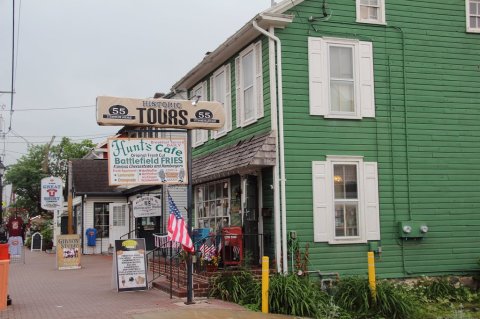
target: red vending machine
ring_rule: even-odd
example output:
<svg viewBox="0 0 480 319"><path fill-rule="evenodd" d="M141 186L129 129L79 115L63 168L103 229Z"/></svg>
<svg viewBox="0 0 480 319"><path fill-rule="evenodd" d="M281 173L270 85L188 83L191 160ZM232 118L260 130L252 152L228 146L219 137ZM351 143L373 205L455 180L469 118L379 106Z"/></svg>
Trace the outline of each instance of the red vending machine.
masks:
<svg viewBox="0 0 480 319"><path fill-rule="evenodd" d="M221 255L224 259L224 265L238 265L242 262L243 256L243 244L242 227L224 227L222 230L222 250Z"/></svg>

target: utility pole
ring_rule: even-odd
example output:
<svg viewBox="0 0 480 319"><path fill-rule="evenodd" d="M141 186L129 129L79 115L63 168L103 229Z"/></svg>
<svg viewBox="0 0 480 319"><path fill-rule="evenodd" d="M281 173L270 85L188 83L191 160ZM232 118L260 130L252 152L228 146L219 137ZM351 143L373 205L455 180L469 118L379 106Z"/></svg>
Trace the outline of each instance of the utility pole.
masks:
<svg viewBox="0 0 480 319"><path fill-rule="evenodd" d="M48 169L49 159L48 157L50 148L54 141L55 137L56 136L52 136L51 140L48 145L47 145L45 150L43 164L42 163L42 168L44 173L48 174Z"/></svg>
<svg viewBox="0 0 480 319"><path fill-rule="evenodd" d="M68 187L67 185L68 199L68 205L67 203L68 209L68 234L74 234L73 229L73 205L72 184L73 186L72 179L73 175L72 174L72 163L70 160L68 163L68 175L67 179Z"/></svg>
<svg viewBox="0 0 480 319"><path fill-rule="evenodd" d="M3 181L2 181L5 169L5 167L0 157L0 225L4 224L3 223Z"/></svg>

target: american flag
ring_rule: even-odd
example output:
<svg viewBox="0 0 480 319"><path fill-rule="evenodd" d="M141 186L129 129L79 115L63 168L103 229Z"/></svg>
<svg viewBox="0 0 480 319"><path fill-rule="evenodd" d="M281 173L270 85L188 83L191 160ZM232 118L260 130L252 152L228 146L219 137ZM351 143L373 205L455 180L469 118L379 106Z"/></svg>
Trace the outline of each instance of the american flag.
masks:
<svg viewBox="0 0 480 319"><path fill-rule="evenodd" d="M208 245L204 243L204 244L201 245L199 251L205 256L207 256L214 255L216 252L215 246L213 244L209 245Z"/></svg>
<svg viewBox="0 0 480 319"><path fill-rule="evenodd" d="M186 228L185 222L180 212L174 202L169 193L168 194L168 201L170 213L167 230L169 240L181 243L184 250L190 252L194 253L194 247L191 239Z"/></svg>

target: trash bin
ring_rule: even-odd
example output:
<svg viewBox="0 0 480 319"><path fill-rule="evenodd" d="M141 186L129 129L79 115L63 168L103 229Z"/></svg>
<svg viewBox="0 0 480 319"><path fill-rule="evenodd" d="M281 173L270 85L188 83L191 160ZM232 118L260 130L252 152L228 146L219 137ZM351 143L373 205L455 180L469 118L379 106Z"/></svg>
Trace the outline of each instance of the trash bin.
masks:
<svg viewBox="0 0 480 319"><path fill-rule="evenodd" d="M8 283L9 265L9 261L8 244L0 244L0 311L6 309L7 305L8 294Z"/></svg>
<svg viewBox="0 0 480 319"><path fill-rule="evenodd" d="M0 260L8 260L10 259L9 252L9 245L7 244L0 244Z"/></svg>

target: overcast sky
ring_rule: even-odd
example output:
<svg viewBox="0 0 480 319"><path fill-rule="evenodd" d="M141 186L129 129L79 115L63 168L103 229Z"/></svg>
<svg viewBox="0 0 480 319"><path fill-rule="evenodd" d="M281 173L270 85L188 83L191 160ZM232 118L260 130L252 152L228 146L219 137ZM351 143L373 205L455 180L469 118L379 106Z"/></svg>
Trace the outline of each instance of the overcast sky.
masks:
<svg viewBox="0 0 480 319"><path fill-rule="evenodd" d="M10 94L0 94L0 111L5 123L3 132L7 132L5 142L0 138L0 154L5 149L4 161L7 165L15 163L17 159L27 152L27 141L33 144L48 143L54 134L57 142L65 135L76 141L91 137L95 143L116 132L120 127L101 127L96 124L94 103L97 96L104 95L140 98L152 97L155 92L168 92L172 85L194 66L201 61L207 51L212 51L258 13L271 6L271 0L64 0L16 0L15 30L16 50L16 71L13 116L10 120ZM0 91L11 91L12 4L13 0L0 0ZM30 109L69 108L61 110L32 110Z"/></svg>

